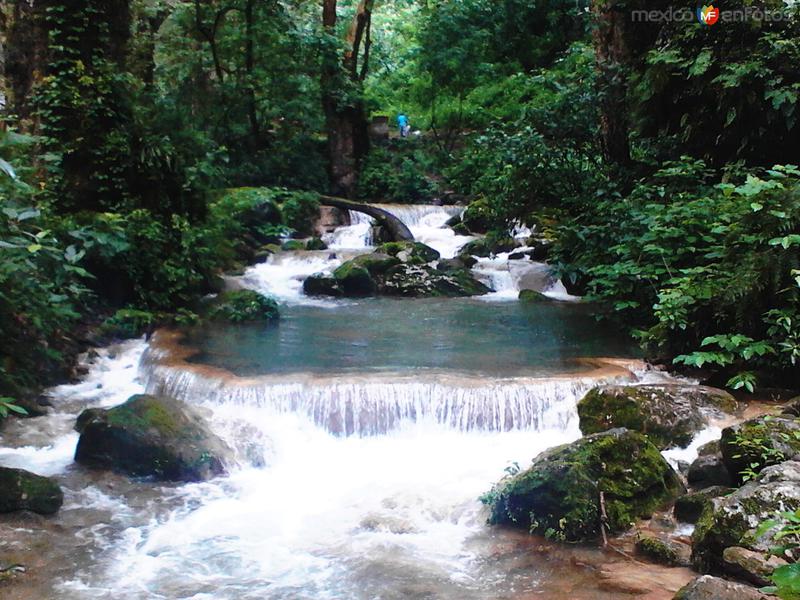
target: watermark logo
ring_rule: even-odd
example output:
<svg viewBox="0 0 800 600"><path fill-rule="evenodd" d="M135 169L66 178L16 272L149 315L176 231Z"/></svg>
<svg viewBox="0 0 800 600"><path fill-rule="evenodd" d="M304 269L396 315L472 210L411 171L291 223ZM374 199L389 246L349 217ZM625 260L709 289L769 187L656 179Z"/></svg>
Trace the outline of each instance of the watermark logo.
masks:
<svg viewBox="0 0 800 600"><path fill-rule="evenodd" d="M697 17L700 22L708 26L714 25L720 19L720 11L712 5L708 6L704 6L697 9Z"/></svg>

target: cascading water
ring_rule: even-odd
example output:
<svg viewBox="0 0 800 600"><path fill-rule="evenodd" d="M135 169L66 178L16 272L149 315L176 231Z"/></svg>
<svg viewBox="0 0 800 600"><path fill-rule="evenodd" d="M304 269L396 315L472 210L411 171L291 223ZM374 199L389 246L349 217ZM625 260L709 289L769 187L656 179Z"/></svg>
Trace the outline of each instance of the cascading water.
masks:
<svg viewBox="0 0 800 600"><path fill-rule="evenodd" d="M240 283L275 295L287 305L279 327L212 330L200 364L184 362L173 347L136 341L99 352L83 382L50 390L54 411L30 424L15 422L2 432L0 463L55 476L65 490L66 502L56 519L58 526L39 534L25 526L2 529L0 533L55 565L50 578L37 578L30 598L87 599L373 599L430 598L460 600L527 597L612 599L587 574L567 561L553 573L531 565L524 542L487 528L479 497L514 463L524 466L543 449L578 438L575 403L588 388L601 382L641 380L641 374L617 366L575 374L577 357L613 354L614 340L596 328L589 337L575 307L557 305L532 310L509 303L489 305L476 300L422 301L312 301L301 294L302 280L312 273L331 270L366 247L369 224L357 217L354 225L336 232L330 252L280 253L246 272ZM88 406L114 406L143 391L173 395L206 411L211 427L236 451L237 462L227 476L199 484L156 484L78 468L71 461L78 435L72 430L77 414ZM450 257L468 239L441 228L457 207L392 207L418 238ZM489 274L501 297L538 276L545 287L554 285L534 263L505 261L506 283ZM482 261L476 272L492 270Z"/></svg>

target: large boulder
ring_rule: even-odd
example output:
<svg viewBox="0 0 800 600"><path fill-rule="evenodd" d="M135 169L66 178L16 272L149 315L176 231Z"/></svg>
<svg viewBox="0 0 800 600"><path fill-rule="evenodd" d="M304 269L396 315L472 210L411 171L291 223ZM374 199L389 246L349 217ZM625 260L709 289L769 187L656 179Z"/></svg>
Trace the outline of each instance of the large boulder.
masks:
<svg viewBox="0 0 800 600"><path fill-rule="evenodd" d="M760 416L724 429L721 438L720 446L724 462L734 480L738 482L743 481L743 472L757 473L765 467L798 457L800 453L800 420L787 416L776 417L770 416Z"/></svg>
<svg viewBox="0 0 800 600"><path fill-rule="evenodd" d="M469 232L481 234L486 233L491 227L493 223L493 219L492 210L487 200L483 199L478 199L469 204L467 208L461 216L461 223Z"/></svg>
<svg viewBox="0 0 800 600"><path fill-rule="evenodd" d="M59 486L54 480L19 469L0 467L0 513L4 513L24 510L47 515L57 512L63 503L63 492Z"/></svg>
<svg viewBox="0 0 800 600"><path fill-rule="evenodd" d="M386 295L393 296L416 297L463 297L487 294L491 289L475 279L469 271L465 269L443 272L424 265L402 264L389 269L381 285L381 292Z"/></svg>
<svg viewBox="0 0 800 600"><path fill-rule="evenodd" d="M340 266L334 271L333 276L342 290L344 295L350 297L361 297L374 295L377 291L377 285L375 281L367 268L354 261L348 261Z"/></svg>
<svg viewBox="0 0 800 600"><path fill-rule="evenodd" d="M642 434L625 429L615 429L588 436L569 444L552 448L535 458L530 468L501 481L481 499L491 508L490 523L506 524L542 534L547 534L572 541L595 539L601 534L601 517L604 504L608 529L612 534L627 530L637 518L647 517L685 491L679 477L654 445Z"/></svg>
<svg viewBox="0 0 800 600"><path fill-rule="evenodd" d="M687 474L687 480L691 488L697 490L717 486L729 487L733 485L733 479L721 455L721 453L697 456L699 457L690 464Z"/></svg>
<svg viewBox="0 0 800 600"><path fill-rule="evenodd" d="M723 556L726 548L739 547L758 552L766 553L773 544L773 532L757 532L759 525L766 520L774 517L777 511L792 511L800 509L800 461L787 461L780 464L766 467L758 476L731 494L712 499L701 515L693 535L693 562L700 571L723 572L727 570Z"/></svg>
<svg viewBox="0 0 800 600"><path fill-rule="evenodd" d="M326 296L339 297L344 295L344 292L335 278L319 273L306 278L303 283L303 290L306 295L311 296Z"/></svg>
<svg viewBox="0 0 800 600"><path fill-rule="evenodd" d="M365 268L372 276L379 277L386 273L389 269L401 263L401 259L395 256L378 252L361 255L346 263Z"/></svg>
<svg viewBox="0 0 800 600"><path fill-rule="evenodd" d="M742 600L767 600L767 596L759 592L756 588L708 575L703 575L696 578L678 591L673 600L727 600L731 599Z"/></svg>
<svg viewBox="0 0 800 600"><path fill-rule="evenodd" d="M234 291L228 291L219 295L212 304L209 311L209 317L215 320L222 320L239 323L266 321L275 321L279 319L280 315L278 304L274 299L263 295L253 290L243 289Z"/></svg>
<svg viewBox="0 0 800 600"><path fill-rule="evenodd" d="M689 446L696 432L707 426L707 414L720 411L733 412L736 408L736 402L730 394L718 389L699 386L661 384L634 386L605 386L591 389L578 404L581 431L586 435L618 427L623 427L645 433L661 449Z"/></svg>
<svg viewBox="0 0 800 600"><path fill-rule="evenodd" d="M135 395L123 404L110 409L87 409L78 418L76 429L81 433L75 455L76 462L99 468L108 468L134 476L149 476L160 480L181 481L202 481L224 473L232 452L225 443L210 430L199 413L191 407L174 399L147 395Z"/></svg>

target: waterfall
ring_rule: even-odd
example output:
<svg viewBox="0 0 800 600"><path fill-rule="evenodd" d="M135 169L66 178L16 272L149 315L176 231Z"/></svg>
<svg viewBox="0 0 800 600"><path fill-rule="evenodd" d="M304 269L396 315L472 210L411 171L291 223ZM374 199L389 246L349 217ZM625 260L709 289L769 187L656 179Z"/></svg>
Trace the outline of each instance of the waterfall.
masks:
<svg viewBox="0 0 800 600"><path fill-rule="evenodd" d="M202 367L182 363L176 366L159 364L159 351L153 350L143 360L144 379L149 393L174 397L188 402L257 407L279 414L297 413L305 416L318 426L333 434L347 436L367 436L382 435L408 422L429 422L463 432L479 431L502 432L517 430L567 430L575 422L577 401L590 389L599 384L633 380L633 375L621 375L538 378L483 378L449 374L429 374L423 377L384 375L345 377L315 377L311 376L238 378L214 370L207 374Z"/></svg>

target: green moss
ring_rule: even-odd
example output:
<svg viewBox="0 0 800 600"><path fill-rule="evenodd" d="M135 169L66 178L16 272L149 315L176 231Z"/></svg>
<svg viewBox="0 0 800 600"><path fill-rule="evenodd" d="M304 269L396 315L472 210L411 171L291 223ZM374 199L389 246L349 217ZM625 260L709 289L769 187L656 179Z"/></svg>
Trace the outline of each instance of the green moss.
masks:
<svg viewBox="0 0 800 600"><path fill-rule="evenodd" d="M744 481L746 475L751 478L768 466L782 462L800 453L800 421L788 416L776 417L762 416L723 430L720 443L720 447L725 464L732 476L740 483Z"/></svg>
<svg viewBox="0 0 800 600"><path fill-rule="evenodd" d="M653 537L640 537L635 544L636 549L639 554L646 557L655 563L667 565L675 565L680 563L680 557L675 549L660 539Z"/></svg>
<svg viewBox="0 0 800 600"><path fill-rule="evenodd" d="M42 514L52 514L58 511L63 502L63 494L57 483L50 478L44 477L19 469L0 467L0 513L22 510L27 510Z"/></svg>
<svg viewBox="0 0 800 600"><path fill-rule="evenodd" d="M101 326L101 332L105 335L125 339L136 338L141 336L153 328L162 316L152 312L131 308L119 309L113 316L105 320Z"/></svg>
<svg viewBox="0 0 800 600"><path fill-rule="evenodd" d="M374 294L377 290L377 285L373 279L368 269L362 266L356 261L348 261L340 266L334 271L333 275L346 296L368 296Z"/></svg>
<svg viewBox="0 0 800 600"><path fill-rule="evenodd" d="M600 532L600 492L604 495L606 513L611 532L625 531L637 518L648 516L667 501L675 497L682 488L677 476L652 443L639 433L619 429L583 438L571 444L554 448L537 457L530 469L500 482L483 500L492 505L490 522L511 524L544 534L554 531L568 540L594 539Z"/></svg>
<svg viewBox="0 0 800 600"><path fill-rule="evenodd" d="M532 303L551 302L550 298L541 293L534 290L529 290L521 290L519 294L519 299L526 303Z"/></svg>
<svg viewBox="0 0 800 600"><path fill-rule="evenodd" d="M403 241L401 242L391 242L383 244L377 248L376 252L395 257L399 255L403 257L403 261L407 263L420 265L429 263L438 260L441 256L439 252L432 248L420 242Z"/></svg>
<svg viewBox="0 0 800 600"><path fill-rule="evenodd" d="M318 237L314 237L307 242L304 249L311 251L316 251L327 250L328 246L322 239Z"/></svg>
<svg viewBox="0 0 800 600"><path fill-rule="evenodd" d="M217 299L209 312L209 316L213 319L230 321L236 323L260 321L274 321L280 317L277 301L251 290L238 290L221 294Z"/></svg>
<svg viewBox="0 0 800 600"><path fill-rule="evenodd" d="M282 244L281 249L285 251L301 251L306 249L306 245L300 240L287 240Z"/></svg>

